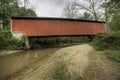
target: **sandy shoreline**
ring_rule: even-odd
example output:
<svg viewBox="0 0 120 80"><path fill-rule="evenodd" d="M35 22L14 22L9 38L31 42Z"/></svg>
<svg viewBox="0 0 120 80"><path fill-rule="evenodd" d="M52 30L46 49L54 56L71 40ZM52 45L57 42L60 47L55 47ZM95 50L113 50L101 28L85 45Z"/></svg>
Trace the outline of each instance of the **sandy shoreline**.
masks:
<svg viewBox="0 0 120 80"><path fill-rule="evenodd" d="M22 50L3 50L1 51L0 52L0 56L4 56L17 53L24 51Z"/></svg>

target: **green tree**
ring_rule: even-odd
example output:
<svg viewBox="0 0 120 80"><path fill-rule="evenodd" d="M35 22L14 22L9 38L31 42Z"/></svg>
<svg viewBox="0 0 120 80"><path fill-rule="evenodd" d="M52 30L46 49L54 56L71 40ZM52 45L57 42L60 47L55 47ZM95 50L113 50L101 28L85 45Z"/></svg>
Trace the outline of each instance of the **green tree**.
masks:
<svg viewBox="0 0 120 80"><path fill-rule="evenodd" d="M34 10L30 9L27 9L23 7L19 7L17 11L17 14L13 16L26 17L36 17L37 16Z"/></svg>
<svg viewBox="0 0 120 80"><path fill-rule="evenodd" d="M93 20L93 18L90 13L86 12L84 12L82 16L79 17L79 19L89 20Z"/></svg>
<svg viewBox="0 0 120 80"><path fill-rule="evenodd" d="M110 20L109 24L111 31L120 31L120 0L110 0L107 4L110 6L109 13L111 16L110 15Z"/></svg>
<svg viewBox="0 0 120 80"><path fill-rule="evenodd" d="M5 29L6 27L9 28L9 26L10 20L12 16L37 16L34 10L30 9L25 9L27 8L23 9L23 7L20 7L19 4L19 0L0 0L0 22L1 20L4 27Z"/></svg>
<svg viewBox="0 0 120 80"><path fill-rule="evenodd" d="M3 23L3 26L8 26L8 25L10 21L10 17L14 15L15 15L16 11L16 8L18 8L19 3L18 5L18 0L1 0L0 3L1 8L0 9L0 19Z"/></svg>
<svg viewBox="0 0 120 80"><path fill-rule="evenodd" d="M104 17L104 19L106 23L106 27L107 25L106 30L109 31L109 27L108 24L110 19L110 15L108 11L109 11L110 7L108 3L110 1L108 0L102 0L101 8L102 7L104 11L104 15L103 13Z"/></svg>

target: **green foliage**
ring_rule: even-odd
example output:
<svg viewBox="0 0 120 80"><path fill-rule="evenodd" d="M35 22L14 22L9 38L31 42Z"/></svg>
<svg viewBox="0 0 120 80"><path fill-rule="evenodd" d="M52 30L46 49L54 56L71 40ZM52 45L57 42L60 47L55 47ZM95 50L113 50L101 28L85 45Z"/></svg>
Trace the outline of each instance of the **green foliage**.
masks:
<svg viewBox="0 0 120 80"><path fill-rule="evenodd" d="M80 36L76 37L40 37L42 38L38 37L34 38L30 38L30 41L32 45L38 44L37 45L49 46L53 46L58 45L62 43L70 44L71 43L84 43L92 41L91 40L91 38L84 36Z"/></svg>
<svg viewBox="0 0 120 80"><path fill-rule="evenodd" d="M117 33L113 32L114 33L104 33L99 35L93 40L91 44L98 50L104 50L109 49L116 50L120 50L120 34L118 31Z"/></svg>
<svg viewBox="0 0 120 80"><path fill-rule="evenodd" d="M105 53L107 56L116 61L120 63L120 51L110 50L106 50Z"/></svg>
<svg viewBox="0 0 120 80"><path fill-rule="evenodd" d="M16 11L15 7L16 8L18 8L18 1L16 0L1 0L0 3L1 4L0 7L0 20L2 20L5 27L6 26L7 27L10 21L10 17L15 15Z"/></svg>
<svg viewBox="0 0 120 80"><path fill-rule="evenodd" d="M67 70L67 63L69 62L65 61L60 61L62 62L58 62L54 72L53 71L52 76L50 80L87 80L76 73L75 72L71 73Z"/></svg>
<svg viewBox="0 0 120 80"><path fill-rule="evenodd" d="M120 62L120 50L119 52L120 48L120 32L113 32L111 33L104 33L99 35L93 40L91 44L95 49L100 50L106 50L105 53L107 56L114 60L118 62Z"/></svg>
<svg viewBox="0 0 120 80"><path fill-rule="evenodd" d="M52 76L51 80L68 80L66 79L70 76L69 75L65 73L67 72L66 69L66 63L62 63L61 66L59 63L57 67L56 65L56 68L52 75Z"/></svg>
<svg viewBox="0 0 120 80"><path fill-rule="evenodd" d="M86 12L84 12L83 15L80 16L79 19L88 20L93 20L94 19L90 13Z"/></svg>
<svg viewBox="0 0 120 80"><path fill-rule="evenodd" d="M4 28L9 28L9 24L10 24L11 17L16 16L37 16L34 10L30 9L28 9L18 6L20 5L19 2L20 4L19 0L0 0L0 21L4 22L3 23Z"/></svg>
<svg viewBox="0 0 120 80"><path fill-rule="evenodd" d="M25 38L23 37L19 40L13 37L10 31L8 30L0 30L0 49L20 49L24 47L25 45Z"/></svg>
<svg viewBox="0 0 120 80"><path fill-rule="evenodd" d="M120 21L119 23L120 19L120 0L110 0L106 5L110 6L109 7L109 10L108 10L110 17L109 26L111 31L120 31Z"/></svg>
<svg viewBox="0 0 120 80"><path fill-rule="evenodd" d="M13 16L18 16L22 17L20 16L31 17L36 17L37 16L35 12L33 12L35 11L31 9L27 9L23 7L19 7L17 11L17 14Z"/></svg>
<svg viewBox="0 0 120 80"><path fill-rule="evenodd" d="M113 20L109 23L110 29L110 30L115 31L120 31L120 15L116 15L111 19ZM120 13L119 12L119 14L120 14Z"/></svg>

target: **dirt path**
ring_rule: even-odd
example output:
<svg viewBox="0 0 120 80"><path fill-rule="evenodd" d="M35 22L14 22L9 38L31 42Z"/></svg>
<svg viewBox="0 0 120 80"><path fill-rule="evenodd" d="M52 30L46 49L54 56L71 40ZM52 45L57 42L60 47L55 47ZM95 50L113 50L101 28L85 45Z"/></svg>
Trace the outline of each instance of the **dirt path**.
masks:
<svg viewBox="0 0 120 80"><path fill-rule="evenodd" d="M88 80L120 80L120 66L116 63L108 59L103 53L104 52L96 52L92 47L87 44L82 44L84 45L79 45L73 46L62 48L58 50L53 54L50 56L46 58L42 58L42 61L41 59L25 68L19 72L7 78L7 80L49 80L52 73L53 72L57 62L62 60L63 61L67 61L70 63L67 66L69 71L71 72L75 72L81 76L86 78Z"/></svg>
<svg viewBox="0 0 120 80"><path fill-rule="evenodd" d="M105 56L103 52L99 52L93 51L89 56L89 64L90 64L86 69L84 73L84 76L86 76L87 80L120 80L120 64L115 62L111 60L106 56Z"/></svg>

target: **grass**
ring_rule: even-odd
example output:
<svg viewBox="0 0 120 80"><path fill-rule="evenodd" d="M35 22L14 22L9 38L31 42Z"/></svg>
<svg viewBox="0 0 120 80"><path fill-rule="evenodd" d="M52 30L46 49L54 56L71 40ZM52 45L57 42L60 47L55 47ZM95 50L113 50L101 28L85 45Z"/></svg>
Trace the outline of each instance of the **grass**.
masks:
<svg viewBox="0 0 120 80"><path fill-rule="evenodd" d="M67 66L68 62L66 61L62 61L64 62L58 62L56 67L54 71L50 80L85 80L85 79L76 73L75 72L71 73L67 70Z"/></svg>
<svg viewBox="0 0 120 80"><path fill-rule="evenodd" d="M120 51L112 50L106 50L105 53L108 57L120 63Z"/></svg>
<svg viewBox="0 0 120 80"><path fill-rule="evenodd" d="M62 63L61 66L59 63L57 66L54 72L53 72L51 80L67 80L67 77L70 76L65 73L67 73L66 68L66 63Z"/></svg>

